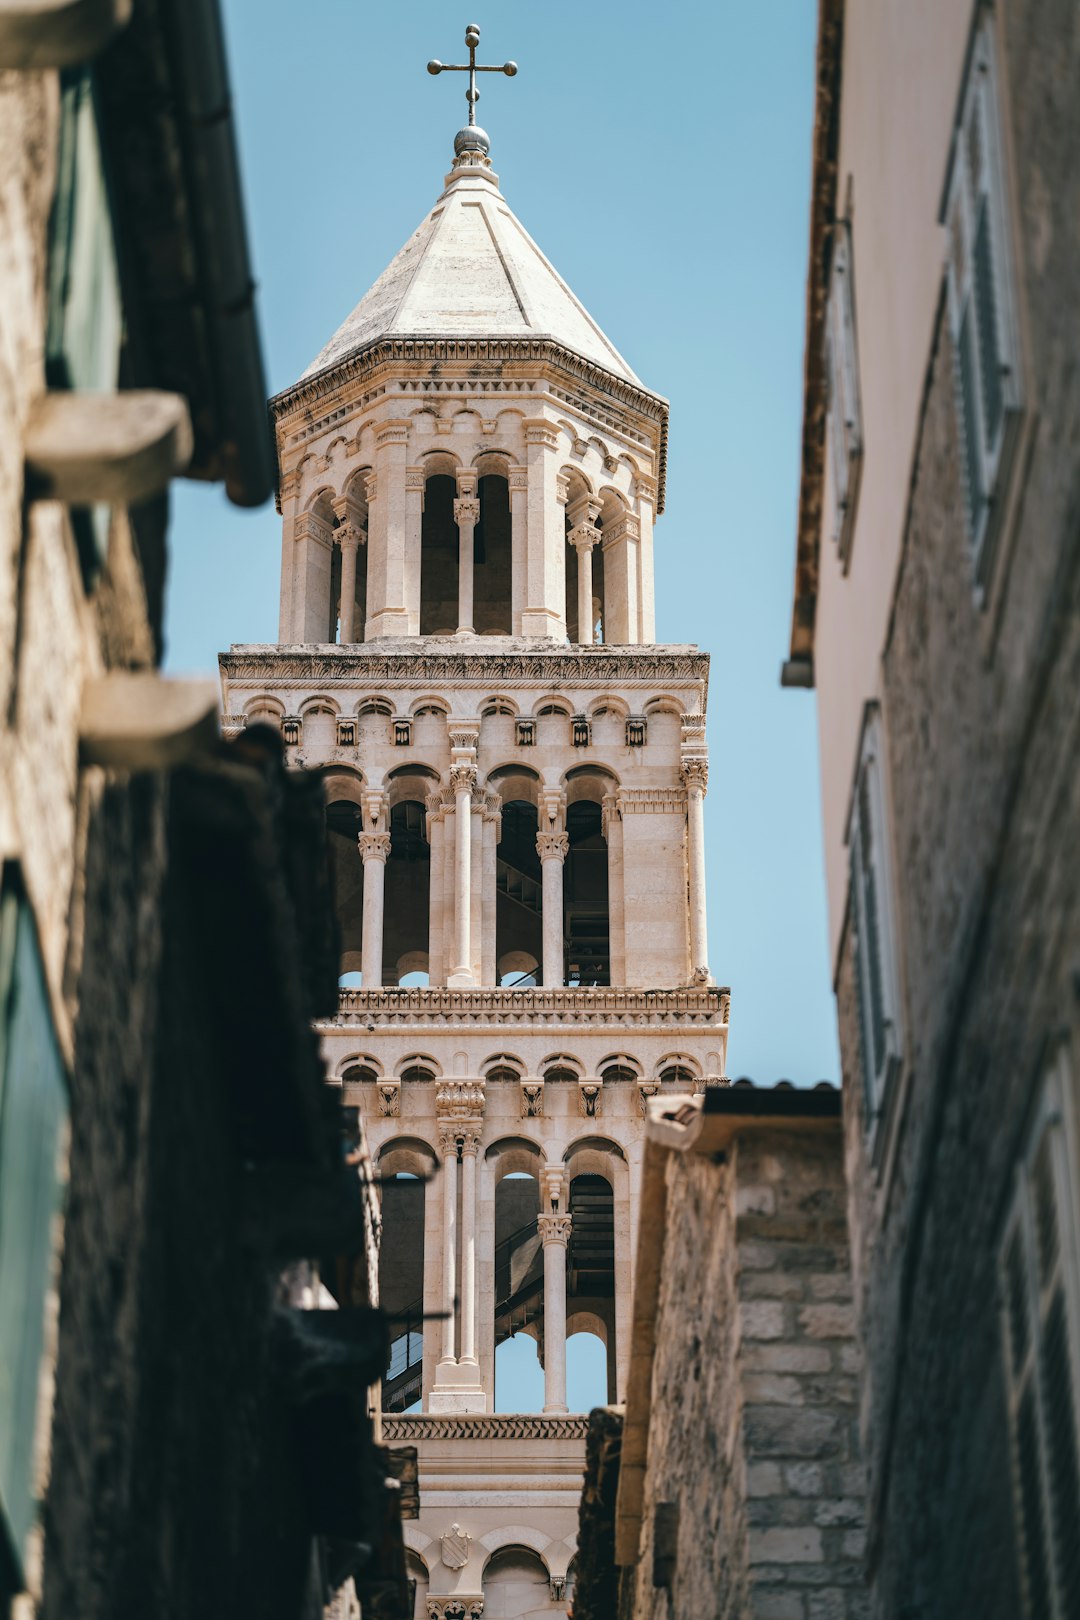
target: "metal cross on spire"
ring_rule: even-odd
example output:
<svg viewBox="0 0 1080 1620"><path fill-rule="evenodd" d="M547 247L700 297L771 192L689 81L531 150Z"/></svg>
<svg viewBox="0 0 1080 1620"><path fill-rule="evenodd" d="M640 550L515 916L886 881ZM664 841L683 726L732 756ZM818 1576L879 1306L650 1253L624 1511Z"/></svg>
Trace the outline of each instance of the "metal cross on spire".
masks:
<svg viewBox="0 0 1080 1620"><path fill-rule="evenodd" d="M469 85L465 95L469 106L468 126L475 127L475 105L479 98L479 92L476 88L476 74L484 72L502 73L511 78L518 73L517 63L511 61L495 66L476 64L475 53L480 37L479 25L468 24L465 33L465 42L469 52L469 62L465 64L443 64L437 58L428 62L427 71L433 76L445 71L460 71L469 73Z"/></svg>

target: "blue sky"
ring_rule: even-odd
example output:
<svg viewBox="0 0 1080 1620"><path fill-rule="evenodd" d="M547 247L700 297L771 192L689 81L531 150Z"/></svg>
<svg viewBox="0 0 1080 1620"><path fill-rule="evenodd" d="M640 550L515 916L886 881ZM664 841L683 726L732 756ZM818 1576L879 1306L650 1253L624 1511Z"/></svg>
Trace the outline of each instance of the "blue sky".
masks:
<svg viewBox="0 0 1080 1620"><path fill-rule="evenodd" d="M483 76L477 119L492 137L492 159L512 208L643 380L672 401L668 501L656 535L658 640L697 642L711 654L707 820L711 969L734 992L729 1071L759 1080L839 1078L827 951L813 697L778 688L790 613L796 516L816 5L813 0L655 4L593 0L588 4L423 0L382 6L351 0L223 0L269 388L277 391L297 377L436 200L466 108L463 75L427 76L426 60L461 61L465 22L481 25L481 61L517 60L518 77ZM175 672L211 671L223 646L276 639L280 524L271 506L250 514L228 506L221 491L186 484L175 495L167 624L167 666Z"/></svg>

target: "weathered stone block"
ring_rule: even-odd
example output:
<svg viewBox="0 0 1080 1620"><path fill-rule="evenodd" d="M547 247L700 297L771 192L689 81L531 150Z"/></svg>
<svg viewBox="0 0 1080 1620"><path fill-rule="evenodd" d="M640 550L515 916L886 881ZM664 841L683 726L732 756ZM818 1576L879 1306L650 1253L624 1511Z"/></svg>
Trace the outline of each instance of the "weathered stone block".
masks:
<svg viewBox="0 0 1080 1620"><path fill-rule="evenodd" d="M822 1304L803 1307L798 1314L800 1327L810 1338L850 1338L854 1330L853 1307L836 1304Z"/></svg>
<svg viewBox="0 0 1080 1620"><path fill-rule="evenodd" d="M786 1564L802 1564L820 1561L824 1555L821 1533L815 1527L798 1527L752 1528L750 1532L750 1561L752 1565L767 1563Z"/></svg>

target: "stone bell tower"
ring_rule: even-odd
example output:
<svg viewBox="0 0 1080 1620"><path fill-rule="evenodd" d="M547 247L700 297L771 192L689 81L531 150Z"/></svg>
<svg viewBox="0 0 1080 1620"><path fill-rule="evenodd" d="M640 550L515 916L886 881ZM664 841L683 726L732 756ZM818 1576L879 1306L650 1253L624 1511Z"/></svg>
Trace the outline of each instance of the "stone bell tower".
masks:
<svg viewBox="0 0 1080 1620"><path fill-rule="evenodd" d="M299 380L274 399L283 535L279 645L234 647L221 660L227 730L266 720L280 727L291 763L322 775L342 953L339 1015L320 1029L329 1072L346 1106L361 1110L383 1184L382 1300L396 1326L384 1393L385 1438L419 1445L421 1516L405 1526L421 1616L564 1614L571 1589L586 1417L567 1411L567 1341L586 1331L604 1346L607 1401L623 1400L631 1344L630 1289L647 1097L724 1083L729 998L707 968L703 818L708 658L691 646L654 643L653 523L663 504L668 406L641 383L526 232L502 196L484 132L471 123L455 137L452 167L430 213ZM514 1387L496 1379L496 1350L519 1333L534 1341L543 1367L543 1411L514 1412ZM475 107L475 30L470 30L470 119Z"/></svg>

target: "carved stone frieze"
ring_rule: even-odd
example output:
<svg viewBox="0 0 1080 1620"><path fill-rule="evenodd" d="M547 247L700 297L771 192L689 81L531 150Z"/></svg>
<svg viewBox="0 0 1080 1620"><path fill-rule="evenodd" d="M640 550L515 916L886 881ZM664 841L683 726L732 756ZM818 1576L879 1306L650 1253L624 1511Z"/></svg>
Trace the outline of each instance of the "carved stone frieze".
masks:
<svg viewBox="0 0 1080 1620"><path fill-rule="evenodd" d="M584 1445L588 1427L588 1415L500 1414L384 1414L382 1424L384 1440L407 1443L425 1439L438 1440L476 1439L514 1442L524 1440L579 1441Z"/></svg>
<svg viewBox="0 0 1080 1620"><path fill-rule="evenodd" d="M520 641L513 651L441 651L406 649L374 653L365 642L327 648L325 652L300 653L271 646L246 647L221 656L220 665L230 682L270 690L293 687L350 687L439 689L462 684L501 689L541 685L591 686L595 683L646 690L655 684L690 683L703 688L708 676L708 656L692 648L648 649L537 645L535 650L524 650Z"/></svg>
<svg viewBox="0 0 1080 1620"><path fill-rule="evenodd" d="M435 1028L458 1026L483 1028L530 1027L600 1028L665 1027L679 1024L723 1029L728 1020L730 996L728 990L704 984L669 990L650 990L574 987L529 990L527 997L512 989L431 987L340 990L336 1019L322 1022L324 1027L364 1024L384 1029L399 1025Z"/></svg>
<svg viewBox="0 0 1080 1620"><path fill-rule="evenodd" d="M624 817L629 814L638 813L668 814L673 813L685 813L686 803L686 791L681 785L668 788L619 789L618 806L620 814Z"/></svg>
<svg viewBox="0 0 1080 1620"><path fill-rule="evenodd" d="M601 1111L601 1097L604 1080L596 1075L579 1079L579 1110L582 1117L595 1118L599 1116Z"/></svg>
<svg viewBox="0 0 1080 1620"><path fill-rule="evenodd" d="M400 1079L396 1077L387 1077L379 1080L377 1086L381 1113L385 1117L400 1117L401 1087Z"/></svg>
<svg viewBox="0 0 1080 1620"><path fill-rule="evenodd" d="M519 1081L521 1096L521 1118L538 1118L543 1116L543 1101L544 1083L542 1078L526 1076Z"/></svg>
<svg viewBox="0 0 1080 1620"><path fill-rule="evenodd" d="M485 1601L483 1595L471 1596L453 1596L427 1597L426 1602L428 1620L480 1620L484 1613Z"/></svg>

